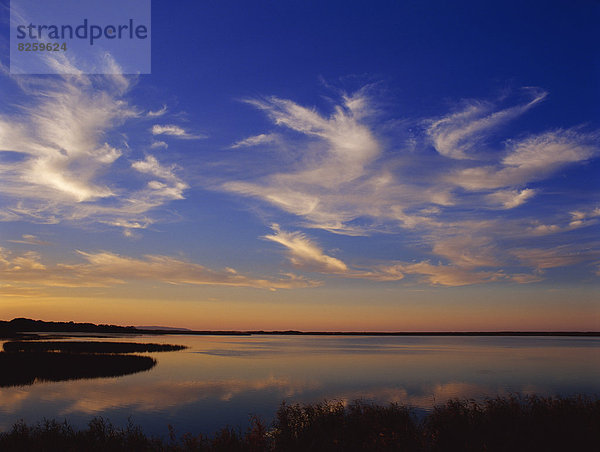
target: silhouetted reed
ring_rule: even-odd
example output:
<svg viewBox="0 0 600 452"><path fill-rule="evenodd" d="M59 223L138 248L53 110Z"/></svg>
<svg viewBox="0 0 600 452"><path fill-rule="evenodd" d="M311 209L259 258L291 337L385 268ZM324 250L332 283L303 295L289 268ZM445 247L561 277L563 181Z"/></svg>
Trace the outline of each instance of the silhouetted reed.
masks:
<svg viewBox="0 0 600 452"><path fill-rule="evenodd" d="M0 451L80 451L246 451L250 452L297 451L508 451L581 451L596 450L600 442L600 400L581 397L564 398L529 396L507 396L480 402L451 400L435 409L422 420L418 420L407 407L396 404L380 406L358 401L345 405L340 402L326 402L315 404L281 404L271 429L254 416L246 432L230 427L221 428L213 437L187 434L178 439L173 428L169 426L170 434L167 440L144 435L140 428L130 424L121 430L100 417L92 420L86 429L78 431L65 423L60 424L50 420L32 427L18 421L10 431L0 434Z"/></svg>
<svg viewBox="0 0 600 452"><path fill-rule="evenodd" d="M275 450L288 451L327 450L335 451L366 450L404 450L408 451L419 450L419 436L418 423L407 407L394 404L379 406L356 401L346 406L340 401L303 405L295 404L291 405L283 404L277 413L274 424Z"/></svg>
<svg viewBox="0 0 600 452"><path fill-rule="evenodd" d="M459 450L464 451L582 451L593 450L600 447L600 399L591 399L580 396L571 398L541 397L534 395L519 396L511 395L487 400L483 403L461 400L450 400L445 405L436 407L424 421L423 430L431 451Z"/></svg>
<svg viewBox="0 0 600 452"><path fill-rule="evenodd" d="M5 352L58 352L81 353L130 353L153 352L178 351L187 348L187 346L166 344L138 343L119 342L81 341L37 341L33 342L17 341L5 342L3 348Z"/></svg>

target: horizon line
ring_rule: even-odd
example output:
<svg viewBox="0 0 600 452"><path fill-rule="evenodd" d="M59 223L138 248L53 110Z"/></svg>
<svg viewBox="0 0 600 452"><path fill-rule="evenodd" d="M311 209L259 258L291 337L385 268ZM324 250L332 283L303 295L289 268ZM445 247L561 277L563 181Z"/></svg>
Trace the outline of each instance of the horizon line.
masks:
<svg viewBox="0 0 600 452"><path fill-rule="evenodd" d="M560 330L552 330L548 331L542 330L506 330L478 331L474 330L466 331L373 331L366 330L360 331L307 331L291 329L283 330L264 330L260 329L244 330L198 330L175 327L158 326L151 328L142 328L129 325L125 326L110 324L97 324L89 322L59 321L50 321L31 319L23 317L18 317L8 321L0 320L0 323L15 323L19 321L41 322L47 324L56 323L60 324L79 325L87 327L127 329L131 332L144 332L163 335L170 334L199 335L257 335L261 334L278 335L346 335L365 336L369 335L376 336L416 336L420 335L435 336L588 336L600 336L600 331ZM57 331L43 331L45 332L61 332ZM93 332L91 331L76 331L80 332Z"/></svg>

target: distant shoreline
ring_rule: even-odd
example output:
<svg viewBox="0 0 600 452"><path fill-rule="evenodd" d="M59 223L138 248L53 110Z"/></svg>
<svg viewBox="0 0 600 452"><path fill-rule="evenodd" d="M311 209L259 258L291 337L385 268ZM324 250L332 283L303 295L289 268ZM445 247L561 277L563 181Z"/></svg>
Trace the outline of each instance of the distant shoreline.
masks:
<svg viewBox="0 0 600 452"><path fill-rule="evenodd" d="M239 331L231 330L195 330L171 328L167 329L142 329L131 326L99 325L88 323L62 322L49 322L22 318L18 318L10 321L0 321L0 337L8 338L33 333L61 333L65 334L76 333L141 335L139 334L158 335L214 335L237 336L266 335L332 336L438 336L493 337L512 336L531 337L535 336L548 337L600 337L600 331L463 331L452 331L436 332L432 331L412 332L342 331L313 331L279 330L272 331L258 330Z"/></svg>
<svg viewBox="0 0 600 452"><path fill-rule="evenodd" d="M261 330L243 331L216 331L204 330L200 331L190 330L139 330L139 333L157 335L172 335L176 334L185 335L233 335L238 336L267 335L287 335L310 336L478 336L482 337L523 336L586 337L600 337L600 332L547 332L525 331L471 332L388 332L367 331L363 332L357 331L346 332L326 331L265 331Z"/></svg>

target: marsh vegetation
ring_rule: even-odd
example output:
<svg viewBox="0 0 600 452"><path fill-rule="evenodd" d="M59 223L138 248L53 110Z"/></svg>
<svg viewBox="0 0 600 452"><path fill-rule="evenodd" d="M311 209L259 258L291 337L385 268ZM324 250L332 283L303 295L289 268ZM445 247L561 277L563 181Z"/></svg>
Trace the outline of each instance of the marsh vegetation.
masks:
<svg viewBox="0 0 600 452"><path fill-rule="evenodd" d="M81 379L109 377L116 377L149 370L156 366L156 360L148 356L131 355L131 353L177 351L185 348L185 346L165 344L115 342L69 341L12 341L3 343L4 352L0 352L0 387L22 386L29 385L39 382L52 382Z"/></svg>
<svg viewBox="0 0 600 452"><path fill-rule="evenodd" d="M8 431L0 434L0 450L9 451L23 450L66 451L253 451L406 451L423 452L446 451L541 451L594 450L600 442L600 400L581 397L564 398L528 396L496 397L481 403L464 400L451 400L437 407L422 419L417 419L409 407L393 404L385 406L356 401L349 404L334 401L315 404L281 404L273 423L269 426L257 418L253 418L250 426L246 431L226 426L211 436L185 434L181 436L169 425L169 439L146 436L142 429L132 424L120 429L101 417L93 419L85 430L77 430L68 424L49 421L33 426L18 422Z"/></svg>
<svg viewBox="0 0 600 452"><path fill-rule="evenodd" d="M173 351L184 350L186 346L179 345L144 343L114 342L71 341L13 341L4 343L3 348L5 352L57 352L80 353L116 353L120 354L129 353L158 352Z"/></svg>
<svg viewBox="0 0 600 452"><path fill-rule="evenodd" d="M115 377L149 370L156 365L156 360L148 356L101 354L84 354L33 352L20 352L14 353L0 352L0 387L20 386L29 385L39 382L52 382L90 378Z"/></svg>

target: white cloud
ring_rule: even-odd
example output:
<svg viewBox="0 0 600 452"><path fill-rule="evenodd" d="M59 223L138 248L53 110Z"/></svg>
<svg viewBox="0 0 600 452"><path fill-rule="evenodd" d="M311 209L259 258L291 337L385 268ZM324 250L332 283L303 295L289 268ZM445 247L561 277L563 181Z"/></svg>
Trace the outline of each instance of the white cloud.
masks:
<svg viewBox="0 0 600 452"><path fill-rule="evenodd" d="M153 155L147 155L144 160L133 162L130 166L141 173L149 174L164 181L153 180L149 181L147 185L148 190L155 198L170 199L174 200L179 199L184 199L183 192L189 187L175 173L176 167L174 164L167 167L160 164L158 160Z"/></svg>
<svg viewBox="0 0 600 452"><path fill-rule="evenodd" d="M48 245L51 243L43 240L40 240L37 236L29 234L23 234L21 240L8 240L9 242L22 244L33 245Z"/></svg>
<svg viewBox="0 0 600 452"><path fill-rule="evenodd" d="M545 98L547 93L538 89L528 88L528 93L532 99L528 102L501 110L494 111L494 104L471 101L463 110L432 121L427 129L427 133L430 137L436 150L443 156L455 159L466 159L473 158L472 151L477 151L476 147L484 143L486 135L495 128L521 115Z"/></svg>
<svg viewBox="0 0 600 452"><path fill-rule="evenodd" d="M175 166L165 167L161 165L155 157L151 155L147 155L144 160L140 161L133 162L131 166L138 171L144 173L150 174L156 177L168 180L178 180L174 173Z"/></svg>
<svg viewBox="0 0 600 452"><path fill-rule="evenodd" d="M574 228L592 225L597 223L600 218L600 206L595 208L584 210L580 210L569 212L571 219L569 223L569 228Z"/></svg>
<svg viewBox="0 0 600 452"><path fill-rule="evenodd" d="M324 254L323 250L314 243L305 235L299 232L290 232L282 231L278 225L274 224L272 227L274 233L263 237L267 239L285 246L289 252L288 257L293 264L299 267L304 267L327 273L339 273L349 270L345 263L338 259Z"/></svg>
<svg viewBox="0 0 600 452"><path fill-rule="evenodd" d="M312 287L320 284L290 273L279 279L260 278L244 275L230 269L216 270L179 258L161 255L147 255L141 258L130 257L104 251L100 252L78 252L85 262L75 263L60 263L48 266L42 263L42 258L38 253L28 252L16 255L10 251L0 248L0 280L13 285L23 284L28 287L106 287L123 284L134 281L155 281L172 284L207 285L215 285L237 287L248 287L266 289L279 289Z"/></svg>
<svg viewBox="0 0 600 452"><path fill-rule="evenodd" d="M598 134L583 134L574 128L565 130L561 129L533 136L523 140L512 143L511 150L502 162L505 166L530 169L552 167L559 165L587 160L599 152Z"/></svg>
<svg viewBox="0 0 600 452"><path fill-rule="evenodd" d="M581 211L571 212L567 214L564 213L557 218L554 219L555 223L542 223L539 219L532 220L522 232L523 234L537 236L542 236L561 233L587 227L598 224L598 215L593 215L593 210L587 211L583 210ZM585 217L580 218L580 215L585 215Z"/></svg>
<svg viewBox="0 0 600 452"><path fill-rule="evenodd" d="M344 96L342 104L337 106L329 117L318 114L315 110L300 106L290 101L273 97L247 101L267 113L276 124L304 135L305 141L288 145L297 161L287 171L277 172L254 182L229 181L223 184L223 188L228 191L259 198L283 210L303 217L309 226L352 235L362 233L361 228L349 223L361 217L384 217L393 218L392 207L405 202L412 203L434 198L445 199L437 190L424 190L399 184L393 175L377 161L381 154L381 144L367 124L367 112L373 110L365 93L361 91L353 96Z"/></svg>
<svg viewBox="0 0 600 452"><path fill-rule="evenodd" d="M259 198L285 211L302 217L308 226L351 235L371 233L383 224L387 228L443 227L443 223L435 219L445 214L437 207L451 207L467 201L454 192L456 186L469 187L469 172L485 172L481 179L489 184L489 172L484 165L448 173L444 171L444 161L439 165L427 161L425 156L410 150L399 150L411 153L410 160L394 161L378 138L368 114L378 110L364 90L350 96L344 96L342 102L329 117L287 100L273 98L247 101L268 114L276 124L301 133L306 139L302 144L286 142L283 134L277 144L293 151L296 162L285 171L278 171L254 181L230 181L223 184L224 190ZM504 208L516 207L535 195L534 189L515 189L488 195L486 203ZM498 115L492 114L483 122L491 127L503 118L517 116L545 96L539 93L530 103L509 109ZM477 130L482 134L488 127L478 126Z"/></svg>
<svg viewBox="0 0 600 452"><path fill-rule="evenodd" d="M527 112L546 96L541 90L529 89L530 99L504 109L492 102L472 101L461 111L426 121L415 120L410 123L421 129L408 136L395 136L390 125L382 123L377 105L365 89L351 95L343 95L327 114L274 96L246 101L265 113L278 128L276 133L260 133L232 144L234 148L267 144L276 151L264 162L255 153L235 152L237 160L251 153L252 161L234 178L229 171L218 186L231 193L256 198L280 210L295 215L300 226L350 235L387 234L398 239L399 249L441 259L437 265L421 259L409 264L402 254L388 262L358 264L333 257L305 234L274 229L266 238L285 247L291 262L296 266L334 276L389 281L416 274L432 284L457 285L507 279L525 283L539 278L540 273L509 272L505 267L512 262L540 270L561 261L570 266L587 260L541 254L533 249L553 249L564 244L562 233L597 224L600 208L571 202L569 196L545 190L544 180L567 165L585 162L600 155L599 132L576 127L520 135L497 146L499 127ZM134 79L122 76L88 77L82 75L50 79L35 76L18 80L27 100L10 114L0 116L0 149L19 156L0 161L0 195L8 201L0 213L2 221L24 220L42 223L94 221L123 228L127 235L159 222L163 213L155 210L174 200L183 199L188 186L167 154L141 155L136 149L148 149L148 136L130 147L117 132L125 122L160 116L163 109L145 114L129 103L126 95ZM150 129L156 140L165 136L187 139L200 137L175 124L156 124ZM160 267L155 256L141 259L123 258L144 271ZM198 281L211 277L231 282L235 272L202 273L196 266ZM89 261L74 267L73 274L99 264ZM37 257L22 255L21 269L34 262ZM522 238L541 241L524 251ZM164 141L155 141L149 146L154 149L168 147ZM543 212L535 207L553 196ZM506 211L526 204L532 208ZM183 271L184 264L168 261ZM50 275L60 282L59 271ZM30 274L47 270L30 268Z"/></svg>
<svg viewBox="0 0 600 452"><path fill-rule="evenodd" d="M366 88L352 95L344 95L328 115L276 96L246 101L264 112L281 130L271 145L280 152L271 154L270 161L245 161L243 176L225 181L221 186L225 191L255 198L297 217L300 226L349 235L391 234L398 238L398 250L408 246L410 252L439 258L437 265L425 260L408 263L400 256L395 260L364 265L347 263L329 255L304 234L277 230L267 238L285 246L293 265L338 277L396 281L407 275L414 275L431 284L454 286L504 280L526 283L542 278L533 259L517 260L519 268L515 269L515 257L509 250L521 247L524 236L533 243L543 236L551 236L546 243L562 244L561 233L595 224L597 220L589 207L570 204L568 195L545 190L545 180L565 165L584 162L599 155L598 131L585 132L581 126L529 134L521 132L518 138L499 140L501 126L515 120L541 102L547 94L538 88L525 88L526 101L499 107L500 102L469 101L461 111L429 120L409 121L413 128L425 125L407 138L404 128L397 136L393 124L381 121L381 112ZM265 134L259 134L234 144L240 146L262 141ZM541 199L554 203L539 210ZM532 273L523 272L523 265L531 267ZM514 209L527 203L532 209ZM438 153L431 153L432 142Z"/></svg>
<svg viewBox="0 0 600 452"><path fill-rule="evenodd" d="M235 148L255 146L263 144L268 144L276 142L278 139L278 135L274 134L261 134L252 136L242 140L238 141L229 147Z"/></svg>
<svg viewBox="0 0 600 452"><path fill-rule="evenodd" d="M166 142L162 141L153 141L150 146L153 149L166 149L168 148L168 144Z"/></svg>
<svg viewBox="0 0 600 452"><path fill-rule="evenodd" d="M144 119L142 113L127 100L126 96L136 78L116 74L101 76L76 75L48 77L33 76L8 78L7 83L14 82L22 91L22 102L14 107L9 114L0 115L0 153L7 152L18 157L0 161L0 193L5 199L0 221L26 220L41 223L57 223L63 221L114 224L121 222L144 223L149 211L162 206L170 200L182 198L187 185L171 173L167 189L158 190L150 186L136 186L123 156L134 153L118 131L125 123ZM173 167L162 165L161 169L168 171ZM150 172L144 174L159 177ZM66 59L63 64L72 64Z"/></svg>
<svg viewBox="0 0 600 452"><path fill-rule="evenodd" d="M514 186L520 186L528 183L545 179L561 167L571 163L583 162L600 154L600 147L598 143L599 133L584 133L575 128L565 130L561 129L543 133L520 140L513 140L508 142L508 152L499 164L495 165L478 166L460 170L449 176L447 180L459 186L469 190L483 190Z"/></svg>
<svg viewBox="0 0 600 452"><path fill-rule="evenodd" d="M280 176L286 181L301 183L314 183L324 187L334 187L339 184L352 181L361 176L364 172L365 166L380 154L380 145L367 126L360 123L363 116L363 101L359 99L361 95L345 98L344 104L337 107L332 115L328 118L323 117L313 110L298 105L290 101L273 97L263 100L253 100L248 102L265 111L273 120L277 124L307 135L321 139L325 144L324 148L316 152L309 163L309 167L296 173Z"/></svg>
<svg viewBox="0 0 600 452"><path fill-rule="evenodd" d="M510 250L510 254L524 264L533 267L538 270L542 270L552 268L569 266L577 263L595 260L600 256L600 252L599 243L593 243L586 246L571 244L566 244L548 248L515 248Z"/></svg>
<svg viewBox="0 0 600 452"><path fill-rule="evenodd" d="M452 287L510 280L521 284L525 284L542 280L540 272L529 274L519 273L511 274L499 269L503 263L500 259L503 255L494 245L491 239L482 237L453 236L436 242L433 247L432 252L449 260L449 264L433 264L428 261L412 262L392 262L350 267L341 260L328 255L306 235L299 232L283 232L278 225L272 225L274 233L263 237L287 247L289 261L296 267L331 276L355 279L365 279L377 281L396 281L404 279L406 275L414 275L420 277L419 282L427 284ZM578 261L555 259L553 252L542 256L552 264L541 264L537 259L541 250L520 250L519 260L538 269Z"/></svg>
<svg viewBox="0 0 600 452"><path fill-rule="evenodd" d="M491 204L499 206L504 209L509 209L517 207L525 203L529 199L536 195L536 191L532 189L525 189L521 190L500 190L488 195L487 198Z"/></svg>
<svg viewBox="0 0 600 452"><path fill-rule="evenodd" d="M167 105L163 105L159 110L152 111L148 111L147 116L148 117L160 117L167 113Z"/></svg>
<svg viewBox="0 0 600 452"><path fill-rule="evenodd" d="M455 266L467 270L482 267L495 267L500 265L499 258L499 250L493 245L493 241L488 237L457 235L435 240L432 250L434 254L441 256L449 260Z"/></svg>
<svg viewBox="0 0 600 452"><path fill-rule="evenodd" d="M108 224L119 227L123 228L127 231L133 229L145 229L154 222L149 218L144 221L131 221L120 219L121 220L116 220L109 222L105 222Z"/></svg>
<svg viewBox="0 0 600 452"><path fill-rule="evenodd" d="M161 125L156 124L152 127L151 131L153 135L165 135L170 136L181 139L199 139L206 138L206 136L201 134L194 134L190 133L181 127L173 124Z"/></svg>
<svg viewBox="0 0 600 452"><path fill-rule="evenodd" d="M265 239L278 243L287 248L288 256L289 261L296 267L329 275L355 279L366 279L380 281L396 281L404 278L404 274L400 270L400 266L394 264L374 265L358 268L351 268L340 259L327 255L314 241L304 234L300 232L288 232L281 230L278 224L273 224L272 227L274 233L264 236Z"/></svg>
<svg viewBox="0 0 600 452"><path fill-rule="evenodd" d="M428 262L425 261L417 263L400 266L402 271L408 274L412 274L423 275L426 283L434 285L449 286L459 286L486 283L501 280L506 276L500 271L476 271L452 265L434 265Z"/></svg>
<svg viewBox="0 0 600 452"><path fill-rule="evenodd" d="M29 95L36 100L32 105L24 106L10 117L0 116L0 150L14 151L26 157L25 161L6 165L2 169L3 173L13 173L8 178L8 191L18 191L26 197L29 191L51 198L71 199L78 202L110 197L115 194L109 187L94 182L95 176L121 156L122 151L102 141L105 130L112 128L137 114L135 110L109 93L115 90L115 80L107 76L105 80L104 93L86 77L71 77L46 82L45 78L28 83L28 89L37 91Z"/></svg>

